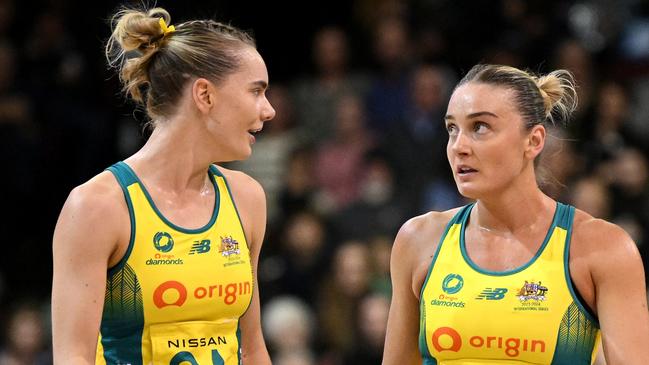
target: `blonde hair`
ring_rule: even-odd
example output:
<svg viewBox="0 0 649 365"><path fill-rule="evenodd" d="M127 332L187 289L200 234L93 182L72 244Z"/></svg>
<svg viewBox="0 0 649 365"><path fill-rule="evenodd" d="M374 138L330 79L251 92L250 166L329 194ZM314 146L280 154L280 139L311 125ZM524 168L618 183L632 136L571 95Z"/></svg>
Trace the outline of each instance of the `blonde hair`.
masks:
<svg viewBox="0 0 649 365"><path fill-rule="evenodd" d="M232 26L210 20L194 20L175 25L175 30L165 32L162 28L160 18L166 24L170 24L170 15L165 9L157 7L149 10L122 8L112 18L112 34L106 44L105 53L109 66L117 69L125 93L135 101L144 105L150 118L167 116L173 112L187 82L195 78L204 77L217 84L230 74L236 71L240 65L238 56L245 47L256 48L254 40L250 35Z"/></svg>
<svg viewBox="0 0 649 365"><path fill-rule="evenodd" d="M458 84L458 86L470 82L476 82L501 86L513 90L515 94L515 102L522 116L525 127L529 129L538 124L548 124L552 125L567 124L577 106L577 97L574 78L568 70L556 70L544 75L538 75L510 66L483 64L478 64L471 69Z"/></svg>

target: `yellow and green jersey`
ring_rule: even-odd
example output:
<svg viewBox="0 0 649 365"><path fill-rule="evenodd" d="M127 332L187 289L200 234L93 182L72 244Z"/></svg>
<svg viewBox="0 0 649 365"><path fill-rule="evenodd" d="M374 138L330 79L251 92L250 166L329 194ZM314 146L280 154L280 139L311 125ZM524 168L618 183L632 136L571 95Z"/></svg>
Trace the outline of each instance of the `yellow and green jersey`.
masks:
<svg viewBox="0 0 649 365"><path fill-rule="evenodd" d="M241 343L239 320L249 307L253 293L253 276L249 250L240 219L225 179L215 166L210 167L209 176L215 188L215 205L211 219L203 228L188 229L177 226L166 219L156 207L145 187L127 163L119 162L107 169L114 174L123 190L129 211L131 226L131 237L126 253L119 263L108 270L106 292L96 360L96 364L119 365L215 365L219 364L230 365L241 363Z"/></svg>
<svg viewBox="0 0 649 365"><path fill-rule="evenodd" d="M572 284L569 271L568 258L574 208L558 202L554 219L545 239L535 256L526 265L510 271L497 272L480 269L467 255L464 232L473 204L463 207L448 224L433 259L421 292L419 346L425 365L532 364L573 365L590 364L594 361L596 344L599 340L599 325L595 317L583 304Z"/></svg>

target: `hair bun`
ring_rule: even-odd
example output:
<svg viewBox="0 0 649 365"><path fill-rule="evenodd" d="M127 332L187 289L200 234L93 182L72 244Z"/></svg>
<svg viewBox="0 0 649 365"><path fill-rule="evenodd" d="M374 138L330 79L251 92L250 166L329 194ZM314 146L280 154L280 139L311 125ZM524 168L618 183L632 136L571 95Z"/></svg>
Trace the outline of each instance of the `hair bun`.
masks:
<svg viewBox="0 0 649 365"><path fill-rule="evenodd" d="M535 81L544 103L546 117L554 124L558 122L566 123L577 106L577 96L575 88L575 83L573 75L568 70L555 70L546 75L536 78Z"/></svg>

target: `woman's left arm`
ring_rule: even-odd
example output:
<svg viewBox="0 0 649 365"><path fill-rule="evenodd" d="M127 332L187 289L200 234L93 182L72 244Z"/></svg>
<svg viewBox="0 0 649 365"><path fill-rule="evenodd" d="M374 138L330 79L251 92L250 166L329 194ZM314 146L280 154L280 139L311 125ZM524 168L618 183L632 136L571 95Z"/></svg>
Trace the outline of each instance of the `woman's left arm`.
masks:
<svg viewBox="0 0 649 365"><path fill-rule="evenodd" d="M643 263L636 245L629 235L620 227L599 219L591 219L582 223L575 235L592 247L588 255L588 263L595 290L595 302L602 333L603 347L607 365L640 365L649 364L649 317Z"/></svg>
<svg viewBox="0 0 649 365"><path fill-rule="evenodd" d="M244 365L271 365L271 360L262 334L260 314L260 304L257 274L258 261L266 229L266 198L263 189L259 183L247 175L236 171L221 169L227 175L232 193L240 215L246 236L248 241L253 271L254 288L252 300L248 309L240 319L241 331L242 360Z"/></svg>

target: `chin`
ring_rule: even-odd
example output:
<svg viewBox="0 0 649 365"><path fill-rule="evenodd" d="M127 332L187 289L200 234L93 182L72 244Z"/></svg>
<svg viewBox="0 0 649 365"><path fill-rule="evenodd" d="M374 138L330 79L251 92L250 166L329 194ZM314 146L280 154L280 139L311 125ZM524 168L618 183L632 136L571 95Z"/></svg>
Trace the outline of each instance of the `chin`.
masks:
<svg viewBox="0 0 649 365"><path fill-rule="evenodd" d="M456 186L459 194L466 198L474 200L480 199L479 198L484 195L484 190L478 187L474 184L464 183L457 183L456 181Z"/></svg>
<svg viewBox="0 0 649 365"><path fill-rule="evenodd" d="M242 151L238 152L234 160L240 161L245 160L246 160L251 157L252 153L252 149L250 148L247 149Z"/></svg>

